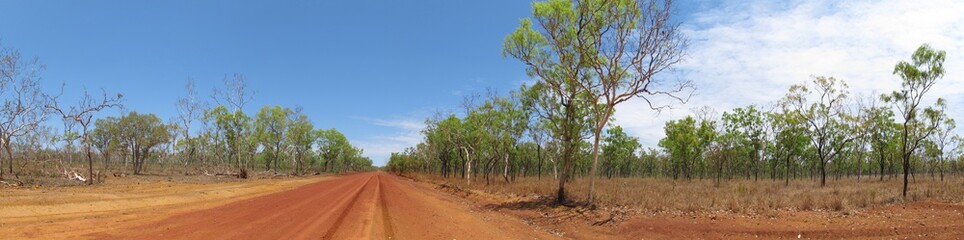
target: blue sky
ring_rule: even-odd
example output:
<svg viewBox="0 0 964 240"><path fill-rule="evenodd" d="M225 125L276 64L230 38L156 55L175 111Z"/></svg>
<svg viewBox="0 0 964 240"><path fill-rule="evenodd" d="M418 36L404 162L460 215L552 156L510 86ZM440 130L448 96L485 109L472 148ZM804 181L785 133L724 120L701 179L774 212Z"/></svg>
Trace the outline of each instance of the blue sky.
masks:
<svg viewBox="0 0 964 240"><path fill-rule="evenodd" d="M379 164L383 164L389 153L417 143L423 120L436 112L457 109L464 95L474 92L483 93L490 89L505 93L528 79L521 63L501 56L502 39L517 26L518 20L531 14L531 2L518 0L490 1L4 1L0 5L5 11L0 17L0 44L39 58L48 67L42 74L47 90L56 91L60 83L67 83L68 99L84 87L126 94L125 106L130 110L155 113L167 120L175 115L174 100L184 95L183 84L188 77L195 79L201 96L208 100L212 90L227 74L245 74L256 96L247 111L252 113L264 105L302 106L318 127L339 129ZM747 104L765 104L782 96L788 85L808 80L808 75L840 75L857 91L885 90L898 84L888 72L897 60L905 59L919 43L929 42L952 53L958 49L964 55L960 33L944 33L963 29L959 3L935 1L930 7L905 1L855 2L840 5L832 1L796 1L774 4L770 1L726 2L696 0L679 2L678 17L692 42L689 60L680 66L682 77L693 79L701 88L691 103L657 115L638 102L629 102L617 110L617 122L653 148L661 135L663 121L689 114L689 108L708 104L720 111ZM910 31L886 20L902 17L913 19L919 12L927 21L909 23ZM962 71L948 69L948 76L959 85ZM950 90L940 93L961 99L962 92ZM888 31L874 29L876 23L887 25ZM941 9L952 14L932 14ZM959 59L952 55L949 65ZM760 92L752 96L743 91Z"/></svg>

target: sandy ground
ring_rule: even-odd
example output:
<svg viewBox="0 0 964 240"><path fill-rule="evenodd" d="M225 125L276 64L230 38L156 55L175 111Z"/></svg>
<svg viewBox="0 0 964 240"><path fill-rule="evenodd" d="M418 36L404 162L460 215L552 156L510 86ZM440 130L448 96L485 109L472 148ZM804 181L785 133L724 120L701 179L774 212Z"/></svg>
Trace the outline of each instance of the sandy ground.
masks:
<svg viewBox="0 0 964 240"><path fill-rule="evenodd" d="M0 189L0 235L4 239L343 239L719 239L812 239L866 238L877 239L964 239L964 206L930 200L851 212L777 212L768 216L746 216L728 213L671 216L642 214L622 216L620 220L596 226L592 223L600 217L600 212L587 213L582 210L476 192L468 193L425 182L420 182L380 172L339 176L281 180L260 180L203 184L152 182L133 184L36 190Z"/></svg>

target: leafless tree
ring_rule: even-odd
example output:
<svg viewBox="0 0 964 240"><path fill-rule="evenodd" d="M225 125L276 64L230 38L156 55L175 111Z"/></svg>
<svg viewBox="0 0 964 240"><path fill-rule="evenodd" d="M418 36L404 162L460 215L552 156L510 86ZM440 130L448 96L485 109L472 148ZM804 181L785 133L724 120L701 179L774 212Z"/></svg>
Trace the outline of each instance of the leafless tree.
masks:
<svg viewBox="0 0 964 240"><path fill-rule="evenodd" d="M239 74L235 73L232 78L224 77L223 81L225 85L223 89L215 88L212 98L216 101L217 104L234 107L233 111L243 110L246 104L253 100L254 92L248 90L246 78L243 74Z"/></svg>
<svg viewBox="0 0 964 240"><path fill-rule="evenodd" d="M38 73L46 67L39 63L37 59L29 60L23 60L18 50L3 47L0 51L0 95L3 99L3 104L0 110L0 143L7 154L8 173L13 174L14 159L11 147L11 142L28 134L35 130L40 124L46 120L45 104L39 83L40 79ZM2 164L0 164L0 179L4 178Z"/></svg>
<svg viewBox="0 0 964 240"><path fill-rule="evenodd" d="M79 137L82 141L84 151L88 164L88 179L87 184L92 184L95 178L93 173L91 147L91 143L88 132L88 127L93 121L94 114L102 110L121 106L122 94L118 94L115 96L108 96L107 91L102 91L102 97L96 98L85 89L83 96L77 104L67 107L60 106L58 99L61 95L53 96L47 96L47 103L46 108L55 113L60 115L64 122L73 122L81 126L81 131Z"/></svg>
<svg viewBox="0 0 964 240"><path fill-rule="evenodd" d="M205 107L205 104L199 100L193 78L188 78L185 85L185 88L187 95L178 99L176 105L178 113L178 120L180 127L182 137L186 144L185 145L188 157L188 162L192 162L195 160L196 150L195 144L191 138L191 128L193 121L200 118Z"/></svg>

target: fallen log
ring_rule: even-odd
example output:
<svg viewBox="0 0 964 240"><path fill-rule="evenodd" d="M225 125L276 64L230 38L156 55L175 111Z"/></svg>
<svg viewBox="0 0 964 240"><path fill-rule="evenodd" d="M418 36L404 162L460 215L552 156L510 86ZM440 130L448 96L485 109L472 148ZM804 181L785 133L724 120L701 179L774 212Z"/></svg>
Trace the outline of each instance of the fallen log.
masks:
<svg viewBox="0 0 964 240"><path fill-rule="evenodd" d="M74 171L70 171L64 170L64 175L65 175L67 179L74 180L76 180L87 183L88 179Z"/></svg>

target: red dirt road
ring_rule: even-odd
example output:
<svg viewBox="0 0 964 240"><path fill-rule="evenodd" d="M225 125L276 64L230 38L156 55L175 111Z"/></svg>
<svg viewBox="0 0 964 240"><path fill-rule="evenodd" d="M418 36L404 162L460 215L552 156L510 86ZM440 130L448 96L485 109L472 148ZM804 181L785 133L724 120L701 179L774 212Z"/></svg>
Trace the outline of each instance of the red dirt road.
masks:
<svg viewBox="0 0 964 240"><path fill-rule="evenodd" d="M157 222L126 228L91 234L86 237L109 239L123 238L128 239L552 239L557 237L545 232L531 228L520 220L497 213L474 210L470 207L456 202L451 197L412 183L407 180L383 172L355 174L310 184L295 189L234 202L213 208L178 214Z"/></svg>

